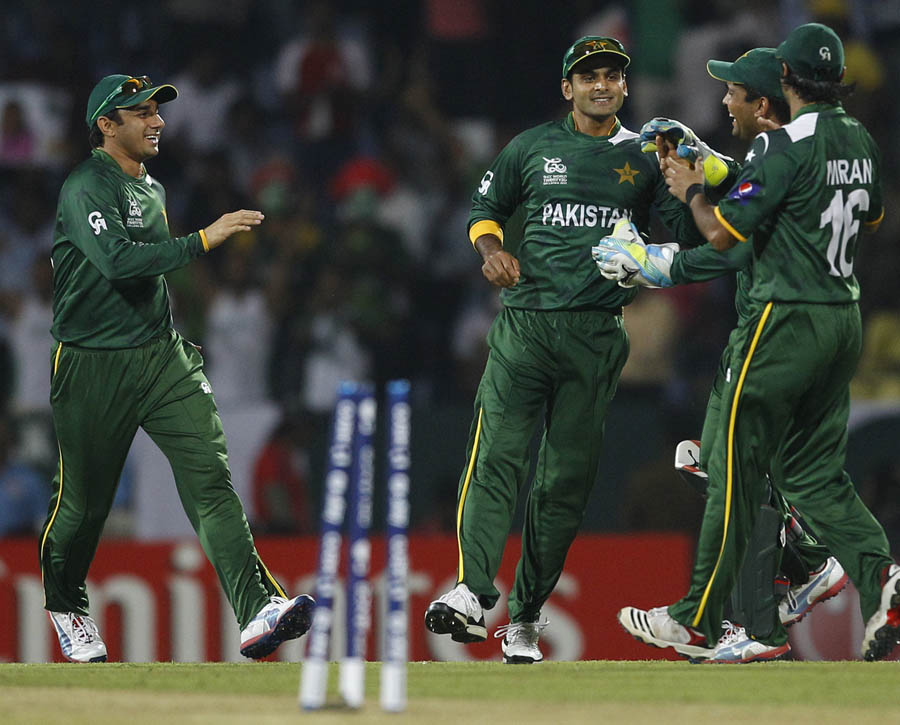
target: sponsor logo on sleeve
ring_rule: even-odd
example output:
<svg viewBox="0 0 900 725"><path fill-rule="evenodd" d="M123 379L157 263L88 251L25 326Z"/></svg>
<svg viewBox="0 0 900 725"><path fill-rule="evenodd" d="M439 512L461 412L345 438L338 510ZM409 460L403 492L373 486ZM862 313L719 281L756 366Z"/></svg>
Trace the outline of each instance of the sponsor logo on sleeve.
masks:
<svg viewBox="0 0 900 725"><path fill-rule="evenodd" d="M729 198L736 200L745 205L749 199L757 194L761 189L760 185L750 182L743 182L732 190L729 194Z"/></svg>
<svg viewBox="0 0 900 725"><path fill-rule="evenodd" d="M490 187L494 176L493 172L489 170L485 174L481 180L478 190L482 196L486 194Z"/></svg>
<svg viewBox="0 0 900 725"><path fill-rule="evenodd" d="M88 214L87 220L95 235L98 236L103 231L108 230L107 224L101 212L95 210Z"/></svg>

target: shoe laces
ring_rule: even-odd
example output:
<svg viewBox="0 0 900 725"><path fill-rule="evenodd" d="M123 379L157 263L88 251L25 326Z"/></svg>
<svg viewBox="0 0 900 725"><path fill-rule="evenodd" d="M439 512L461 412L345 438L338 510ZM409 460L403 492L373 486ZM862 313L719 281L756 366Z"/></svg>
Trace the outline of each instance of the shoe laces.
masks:
<svg viewBox="0 0 900 725"><path fill-rule="evenodd" d="M536 644L541 632L548 626L549 620L545 619L545 621L508 623L497 628L494 634L494 638L500 638L505 636L508 644L526 644L531 645Z"/></svg>
<svg viewBox="0 0 900 725"><path fill-rule="evenodd" d="M72 633L71 638L78 644L88 645L94 643L99 637L99 631L95 623L91 617L78 615L70 613L68 615L70 628Z"/></svg>
<svg viewBox="0 0 900 725"><path fill-rule="evenodd" d="M728 620L724 620L721 627L726 631L720 638L717 646L727 646L743 640L747 638L746 631L743 626L733 623Z"/></svg>

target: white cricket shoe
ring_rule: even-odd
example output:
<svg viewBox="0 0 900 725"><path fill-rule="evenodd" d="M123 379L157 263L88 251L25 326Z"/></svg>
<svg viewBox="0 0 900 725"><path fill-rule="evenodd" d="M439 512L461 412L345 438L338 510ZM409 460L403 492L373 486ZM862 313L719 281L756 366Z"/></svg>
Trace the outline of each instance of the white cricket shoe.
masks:
<svg viewBox="0 0 900 725"><path fill-rule="evenodd" d="M779 605L779 616L783 625L790 626L798 622L816 605L835 596L845 588L849 578L840 564L834 557L829 557L818 571L810 573L810 577L806 582L790 588L785 597Z"/></svg>
<svg viewBox="0 0 900 725"><path fill-rule="evenodd" d="M900 643L900 566L894 564L887 568L882 576L884 580L879 608L867 621L861 648L861 655L864 660L871 661L884 659L890 655L895 645Z"/></svg>
<svg viewBox="0 0 900 725"><path fill-rule="evenodd" d="M712 655L714 649L707 645L705 637L694 629L681 625L668 614L668 608L664 606L644 611L633 607L625 607L618 612L618 620L626 631L641 642L661 648L672 647L678 653L689 658L706 659Z"/></svg>
<svg viewBox="0 0 900 725"><path fill-rule="evenodd" d="M725 620L722 625L726 632L719 640L710 657L704 660L704 663L729 663L738 664L776 659L782 657L791 651L790 645L786 642L781 646L768 645L751 638L746 632L745 628Z"/></svg>
<svg viewBox="0 0 900 725"><path fill-rule="evenodd" d="M471 643L485 641L487 637L483 610L477 597L464 583L459 583L456 587L432 602L426 610L425 623L427 629L436 634L450 634L454 642Z"/></svg>
<svg viewBox="0 0 900 725"><path fill-rule="evenodd" d="M307 595L301 595L291 599L276 596L272 596L268 605L264 606L241 632L240 652L243 656L253 659L262 658L270 654L283 642L300 637L310 629L315 600Z"/></svg>
<svg viewBox="0 0 900 725"><path fill-rule="evenodd" d="M100 635L94 620L89 616L76 614L69 612L57 612L47 611L56 631L63 655L71 661L84 663L91 662L107 662L107 648Z"/></svg>
<svg viewBox="0 0 900 725"><path fill-rule="evenodd" d="M501 644L501 649L503 653L503 662L509 664L530 664L540 662L544 659L538 644L541 631L550 623L546 620L542 622L529 622L509 623L498 628L494 634L495 638L503 637Z"/></svg>

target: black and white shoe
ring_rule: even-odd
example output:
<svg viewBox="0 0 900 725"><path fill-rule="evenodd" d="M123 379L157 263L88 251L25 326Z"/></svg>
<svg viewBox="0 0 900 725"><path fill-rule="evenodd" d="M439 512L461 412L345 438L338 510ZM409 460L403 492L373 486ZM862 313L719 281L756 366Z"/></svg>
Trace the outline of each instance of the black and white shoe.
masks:
<svg viewBox="0 0 900 725"><path fill-rule="evenodd" d="M459 582L457 586L430 604L425 615L425 624L427 629L436 634L450 634L454 642L471 643L485 641L487 637L483 610L477 597L465 584Z"/></svg>

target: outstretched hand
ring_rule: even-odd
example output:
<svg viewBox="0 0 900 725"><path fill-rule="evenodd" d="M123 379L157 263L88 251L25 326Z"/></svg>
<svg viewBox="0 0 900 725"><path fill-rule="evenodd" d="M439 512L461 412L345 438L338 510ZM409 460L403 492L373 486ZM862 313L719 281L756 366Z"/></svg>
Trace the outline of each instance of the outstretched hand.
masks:
<svg viewBox="0 0 900 725"><path fill-rule="evenodd" d="M252 227L257 226L262 223L264 216L261 212L252 210L241 210L224 214L220 218L204 229L208 246L212 249L222 244L227 238L240 231L250 231Z"/></svg>

